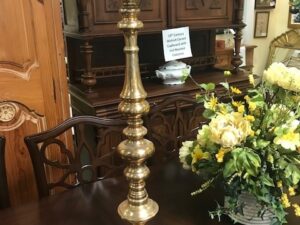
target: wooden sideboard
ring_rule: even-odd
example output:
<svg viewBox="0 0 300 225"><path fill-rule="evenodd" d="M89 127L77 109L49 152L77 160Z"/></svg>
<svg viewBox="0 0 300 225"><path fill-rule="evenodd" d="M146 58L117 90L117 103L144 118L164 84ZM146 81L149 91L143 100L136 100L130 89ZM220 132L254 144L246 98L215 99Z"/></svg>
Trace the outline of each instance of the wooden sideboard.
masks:
<svg viewBox="0 0 300 225"><path fill-rule="evenodd" d="M240 57L241 31L245 25L242 21L244 0L141 0L141 9L140 18L145 24L139 35L139 57L142 80L148 95L147 99L150 103L151 109L149 115L144 118L146 127L149 131L148 136L155 144L157 153L176 149L181 142L177 140L188 131L198 126L203 119L201 115L203 107L195 104L194 97L199 88L189 80L184 85L167 86L155 77L155 70L164 63L161 30L174 27L189 26L193 57L182 60L192 66L192 76L199 82L214 82L218 83L223 81L223 72L214 68L216 62L215 37L215 28L231 28L235 30L235 49L232 53L231 59L235 75L228 81L245 91L248 86L247 74L238 68L242 62ZM121 19L118 11L120 0L114 0L63 0L65 24L64 29L67 47L71 102L74 115L95 115L100 117L119 118L120 116L117 109L124 78L124 57L123 50L124 44L123 37L117 27L117 22ZM109 140L108 145L116 145L120 142ZM218 90L221 94L224 90L218 86ZM163 103L163 107L158 106Z"/></svg>
<svg viewBox="0 0 300 225"><path fill-rule="evenodd" d="M144 23L144 28L140 31L139 41L141 70L142 76L153 76L156 68L164 63L161 33L162 29L184 26L189 26L191 30L191 43L194 57L184 60L194 68L207 66L215 64L215 49L214 45L216 28L233 28L235 31L235 50L232 59L232 64L236 68L242 63L239 55L239 51L242 37L241 30L245 25L242 21L243 14L244 0L141 0L141 9L140 18ZM64 31L66 39L68 59L69 76L72 84L81 83L85 85L90 92L97 83L101 82L101 78L116 76L122 77L124 72L123 37L117 27L117 23L120 19L120 15L118 11L121 1L119 0L80 0L76 1L72 0L63 0L64 22Z"/></svg>

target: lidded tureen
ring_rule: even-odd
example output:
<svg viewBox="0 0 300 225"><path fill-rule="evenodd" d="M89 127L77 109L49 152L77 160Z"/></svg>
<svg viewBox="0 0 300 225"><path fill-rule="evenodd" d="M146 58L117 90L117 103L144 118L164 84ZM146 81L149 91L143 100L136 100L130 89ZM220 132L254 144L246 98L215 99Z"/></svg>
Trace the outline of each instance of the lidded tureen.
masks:
<svg viewBox="0 0 300 225"><path fill-rule="evenodd" d="M190 74L191 70L191 66L179 61L171 61L160 67L159 66L159 70L156 70L156 73L157 77L163 79L163 83L169 85L183 84L185 81L184 77L186 77Z"/></svg>

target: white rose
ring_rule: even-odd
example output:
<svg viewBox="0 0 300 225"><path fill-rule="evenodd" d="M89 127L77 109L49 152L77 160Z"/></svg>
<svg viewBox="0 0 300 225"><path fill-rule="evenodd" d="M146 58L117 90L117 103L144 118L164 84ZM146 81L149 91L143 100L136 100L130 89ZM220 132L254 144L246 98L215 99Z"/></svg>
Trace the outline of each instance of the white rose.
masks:
<svg viewBox="0 0 300 225"><path fill-rule="evenodd" d="M296 68L292 67L287 68L284 64L280 63L274 63L265 71L264 72L263 79L269 83L272 84L277 85L287 90L295 91L296 92L300 92L300 70Z"/></svg>
<svg viewBox="0 0 300 225"><path fill-rule="evenodd" d="M223 147L228 148L230 148L235 146L240 143L239 142L240 137L239 132L235 129L231 127L227 127L223 132L220 139L220 143Z"/></svg>
<svg viewBox="0 0 300 225"><path fill-rule="evenodd" d="M290 131L295 131L298 127L300 123L300 121L298 120L293 120L291 123L290 129L292 130Z"/></svg>
<svg viewBox="0 0 300 225"><path fill-rule="evenodd" d="M183 165L184 170L185 169L189 169L191 168L190 165L188 165L186 161L186 157L190 154L190 149L193 145L193 141L186 141L182 143L182 146L179 150L179 157L180 161Z"/></svg>
<svg viewBox="0 0 300 225"><path fill-rule="evenodd" d="M300 145L300 135L299 133L289 132L288 133L280 137L276 137L274 140L274 143L278 145L281 145L283 148L293 150L295 151Z"/></svg>
<svg viewBox="0 0 300 225"><path fill-rule="evenodd" d="M245 119L241 113L233 112L232 113L224 115L219 115L211 121L209 125L211 133L211 141L224 147L232 147L239 144L247 138L251 133L251 127L250 122Z"/></svg>

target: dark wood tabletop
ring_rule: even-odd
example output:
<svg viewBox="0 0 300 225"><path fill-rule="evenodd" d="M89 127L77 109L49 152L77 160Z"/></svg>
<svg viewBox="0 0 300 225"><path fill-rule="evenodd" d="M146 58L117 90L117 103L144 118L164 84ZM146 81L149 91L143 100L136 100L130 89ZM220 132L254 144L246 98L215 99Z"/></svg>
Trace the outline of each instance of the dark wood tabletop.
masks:
<svg viewBox="0 0 300 225"><path fill-rule="evenodd" d="M120 225L127 223L122 221L117 213L117 208L120 202L124 200L128 189L127 184L124 178L112 178L86 185L52 196L43 199L39 201L18 207L4 210L0 212L0 224L7 225ZM222 192L216 189L212 189L194 197L191 197L190 193L199 187L200 181L199 177L189 171L184 170L178 162L174 161L162 166L151 169L152 173L150 177L147 181L147 189L151 198L158 202L160 209L158 215L147 224L174 225L226 225L233 224L228 217L224 217L220 223L216 219L211 221L208 212L216 207L216 201L223 199ZM290 215L288 225L300 225L300 219Z"/></svg>

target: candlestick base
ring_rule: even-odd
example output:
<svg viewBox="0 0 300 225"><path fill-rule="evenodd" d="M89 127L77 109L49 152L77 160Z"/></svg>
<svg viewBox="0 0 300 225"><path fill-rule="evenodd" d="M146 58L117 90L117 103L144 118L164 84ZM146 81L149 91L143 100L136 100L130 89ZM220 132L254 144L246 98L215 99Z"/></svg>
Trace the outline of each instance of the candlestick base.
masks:
<svg viewBox="0 0 300 225"><path fill-rule="evenodd" d="M118 212L122 219L129 221L132 224L136 225L140 225L145 224L145 223L156 215L159 209L159 207L157 203L151 199L147 198L147 203L142 205L136 206L132 205L126 200L121 203L118 208Z"/></svg>

